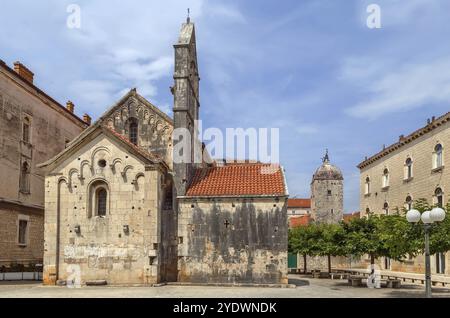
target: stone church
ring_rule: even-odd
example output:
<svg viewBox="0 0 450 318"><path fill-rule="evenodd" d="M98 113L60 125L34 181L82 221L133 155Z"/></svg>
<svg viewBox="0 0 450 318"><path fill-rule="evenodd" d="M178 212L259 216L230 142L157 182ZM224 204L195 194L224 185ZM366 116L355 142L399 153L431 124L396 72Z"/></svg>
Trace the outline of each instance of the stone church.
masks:
<svg viewBox="0 0 450 318"><path fill-rule="evenodd" d="M44 284L53 284L73 278L73 273L80 273L82 283L100 281L115 285L144 285L165 282L283 284L287 283L287 220L286 205L288 194L283 168L260 163L219 163L210 160L203 146L203 159L198 163L173 161L175 149L181 138L175 138L174 130L182 128L190 132L193 143L198 139L194 131L200 107L198 67L194 24L188 20L182 27L178 42L174 45L175 55L174 85L171 89L174 99L172 119L147 100L132 90L68 145L67 149L39 166L46 171L45 194ZM194 159L194 146L186 156Z"/></svg>

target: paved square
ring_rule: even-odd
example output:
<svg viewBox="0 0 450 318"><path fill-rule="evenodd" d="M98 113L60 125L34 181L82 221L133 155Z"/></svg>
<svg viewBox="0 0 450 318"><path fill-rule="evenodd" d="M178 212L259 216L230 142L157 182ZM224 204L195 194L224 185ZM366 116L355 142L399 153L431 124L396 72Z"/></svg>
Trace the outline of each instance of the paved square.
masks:
<svg viewBox="0 0 450 318"><path fill-rule="evenodd" d="M187 298L196 297L203 298L385 298L424 297L424 287L420 285L403 284L401 289L384 288L380 289L370 289L366 287L349 287L346 280L314 279L299 275L290 275L290 283L295 284L297 288L268 288L246 287L221 287L187 286L137 287L85 287L77 289L71 289L64 287L43 286L39 283L21 282L0 282L0 298L9 298L13 297L28 298L32 297L51 298L100 298L104 297L111 298ZM450 288L433 288L433 297L450 297Z"/></svg>

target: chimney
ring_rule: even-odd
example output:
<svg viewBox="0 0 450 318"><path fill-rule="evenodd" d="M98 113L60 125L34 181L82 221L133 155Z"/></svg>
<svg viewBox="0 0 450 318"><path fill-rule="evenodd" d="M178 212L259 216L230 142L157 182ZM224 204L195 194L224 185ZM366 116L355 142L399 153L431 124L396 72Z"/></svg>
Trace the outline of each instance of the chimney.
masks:
<svg viewBox="0 0 450 318"><path fill-rule="evenodd" d="M428 126L431 122L431 121L428 117L427 122Z"/></svg>
<svg viewBox="0 0 450 318"><path fill-rule="evenodd" d="M72 113L74 113L74 107L75 107L73 103L74 102L68 101L67 100L66 106L67 110Z"/></svg>
<svg viewBox="0 0 450 318"><path fill-rule="evenodd" d="M435 116L432 116L432 117L431 121L434 122L435 120Z"/></svg>
<svg viewBox="0 0 450 318"><path fill-rule="evenodd" d="M91 118L88 114L84 114L83 117L83 121L89 125L91 125Z"/></svg>
<svg viewBox="0 0 450 318"><path fill-rule="evenodd" d="M18 75L31 84L33 84L34 74L33 72L32 72L20 62L15 62L14 65L14 70Z"/></svg>
<svg viewBox="0 0 450 318"><path fill-rule="evenodd" d="M404 135L403 134L399 136L399 140L400 142L404 140Z"/></svg>

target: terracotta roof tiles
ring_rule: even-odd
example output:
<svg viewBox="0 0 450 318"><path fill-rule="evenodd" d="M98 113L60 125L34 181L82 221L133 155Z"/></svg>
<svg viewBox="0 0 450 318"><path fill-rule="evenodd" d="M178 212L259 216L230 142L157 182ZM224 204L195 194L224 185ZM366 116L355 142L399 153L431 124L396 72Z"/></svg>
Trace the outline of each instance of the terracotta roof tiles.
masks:
<svg viewBox="0 0 450 318"><path fill-rule="evenodd" d="M280 166L272 166L268 164L246 164L218 166L198 169L196 170L188 188L186 195L189 196L241 196L245 195L252 196L259 196L263 195L272 196L282 196L287 194L286 191L283 172Z"/></svg>
<svg viewBox="0 0 450 318"><path fill-rule="evenodd" d="M311 199L303 199L291 198L293 199L288 199L288 203L287 204L288 208L311 208Z"/></svg>

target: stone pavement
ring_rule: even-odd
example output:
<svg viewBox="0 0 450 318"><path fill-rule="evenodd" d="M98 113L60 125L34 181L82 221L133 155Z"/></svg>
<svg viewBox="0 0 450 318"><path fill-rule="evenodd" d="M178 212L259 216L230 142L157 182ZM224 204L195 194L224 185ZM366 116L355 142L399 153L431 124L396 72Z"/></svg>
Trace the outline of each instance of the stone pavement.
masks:
<svg viewBox="0 0 450 318"><path fill-rule="evenodd" d="M424 292L423 287L418 285L404 284L401 289L370 289L366 287L349 287L346 280L314 279L299 275L290 275L290 283L295 284L297 288L267 288L245 287L220 287L186 286L136 287L85 287L77 289L70 289L66 287L43 286L38 283L14 282L0 282L0 298L16 297L25 298L35 297L50 298L100 298L104 297L113 298L189 298L193 297L206 298L329 298L357 298L412 297L423 297ZM450 297L450 289L439 287L433 289L434 297Z"/></svg>

